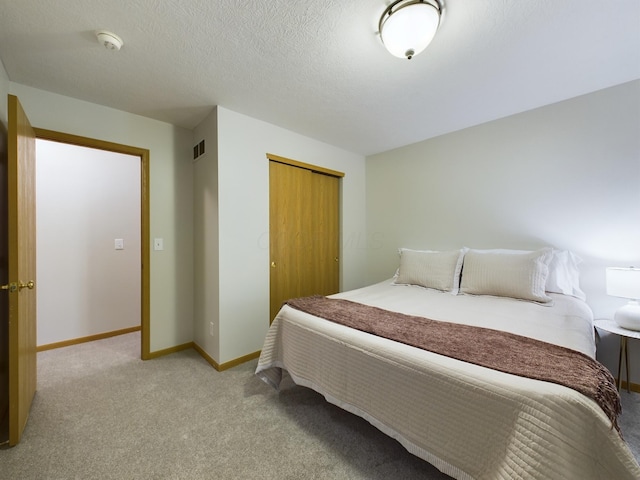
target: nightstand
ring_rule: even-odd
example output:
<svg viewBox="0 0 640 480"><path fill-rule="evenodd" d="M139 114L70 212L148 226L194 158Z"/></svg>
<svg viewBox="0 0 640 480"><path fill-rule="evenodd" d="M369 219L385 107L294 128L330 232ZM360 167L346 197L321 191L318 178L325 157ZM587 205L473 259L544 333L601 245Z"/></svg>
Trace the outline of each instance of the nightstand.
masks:
<svg viewBox="0 0 640 480"><path fill-rule="evenodd" d="M625 365L626 375L627 391L630 392L629 370L629 366L627 342L628 338L633 338L640 339L640 331L635 331L626 329L619 326L615 321L606 319L598 319L593 322L596 328L609 332L620 336L620 344L618 369L617 387L619 391L621 387L621 369L623 357Z"/></svg>

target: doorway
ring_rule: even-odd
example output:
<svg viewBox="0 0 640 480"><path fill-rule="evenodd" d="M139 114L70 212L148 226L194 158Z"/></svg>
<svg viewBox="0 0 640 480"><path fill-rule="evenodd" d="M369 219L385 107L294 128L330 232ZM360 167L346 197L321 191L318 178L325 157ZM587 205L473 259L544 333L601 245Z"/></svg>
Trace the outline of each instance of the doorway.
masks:
<svg viewBox="0 0 640 480"><path fill-rule="evenodd" d="M149 196L148 189L149 167L149 151L144 149L35 128L39 151L42 146L57 146L63 152L79 151L94 155L95 164L84 166L75 162L74 171L66 172L62 169L74 165L72 160L61 161L60 171L55 172L55 160L43 162L43 172L59 183L69 184L69 192L61 191L62 185L56 185L41 194L51 199L58 187L62 203L55 220L56 225L50 225L51 216L56 212L46 211L49 225L42 228L46 231L59 233L57 238L43 238L39 232L38 253L45 258L38 260L38 265L45 265L39 272L39 304L54 306L51 315L65 322L56 326L44 323L38 334L38 345L46 345L50 348L92 340L139 329L141 333L141 359L148 359L150 350L149 321ZM133 197L122 189L131 184L130 178L118 185L114 178L109 179L108 169L97 173L110 160L127 166L119 173L134 177L138 187ZM119 219L117 211L98 209L95 216L91 217L91 202L117 202L123 217ZM72 248L60 249L61 254L66 249L66 257L42 264L57 253L56 246L66 241ZM61 273L56 286L56 270L69 274L67 279ZM57 336L70 334L76 338L66 339ZM82 262L83 255L92 261ZM86 161L90 164L92 159L90 154ZM131 170L131 160L136 163ZM126 262L134 262L127 268ZM66 193L75 192L75 197ZM39 178L39 185L45 183Z"/></svg>

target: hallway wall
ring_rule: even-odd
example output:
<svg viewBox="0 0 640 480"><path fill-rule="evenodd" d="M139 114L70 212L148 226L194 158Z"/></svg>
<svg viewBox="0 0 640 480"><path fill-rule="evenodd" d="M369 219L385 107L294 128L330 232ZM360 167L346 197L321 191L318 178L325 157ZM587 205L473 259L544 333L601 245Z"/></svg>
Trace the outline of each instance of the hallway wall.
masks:
<svg viewBox="0 0 640 480"><path fill-rule="evenodd" d="M141 220L140 157L40 139L36 141L37 243L38 346L139 326L141 321ZM123 249L115 249L115 239L122 239Z"/></svg>

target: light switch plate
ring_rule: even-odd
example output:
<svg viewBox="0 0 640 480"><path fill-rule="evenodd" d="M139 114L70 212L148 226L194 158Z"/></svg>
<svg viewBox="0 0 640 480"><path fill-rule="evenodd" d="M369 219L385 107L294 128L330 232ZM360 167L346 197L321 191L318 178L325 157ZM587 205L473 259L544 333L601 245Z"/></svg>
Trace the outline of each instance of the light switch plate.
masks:
<svg viewBox="0 0 640 480"><path fill-rule="evenodd" d="M123 250L124 248L124 240L122 239L115 239L114 242L115 250Z"/></svg>
<svg viewBox="0 0 640 480"><path fill-rule="evenodd" d="M157 251L161 251L164 249L163 244L163 238L154 238L154 250Z"/></svg>

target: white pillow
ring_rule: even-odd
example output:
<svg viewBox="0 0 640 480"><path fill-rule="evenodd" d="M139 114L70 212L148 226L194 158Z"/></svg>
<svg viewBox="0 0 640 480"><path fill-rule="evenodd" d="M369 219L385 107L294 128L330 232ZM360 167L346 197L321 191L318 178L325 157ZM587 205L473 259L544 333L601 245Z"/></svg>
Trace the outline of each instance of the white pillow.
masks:
<svg viewBox="0 0 640 480"><path fill-rule="evenodd" d="M551 298L545 294L546 282L549 271L548 265L553 255L552 249L546 248L537 251L517 253L513 252L469 250L465 255L460 290L464 293L479 295L492 295L510 297L544 303L550 302Z"/></svg>
<svg viewBox="0 0 640 480"><path fill-rule="evenodd" d="M586 296L580 287L579 277L580 277L579 265L583 260L571 251L565 250L552 249L552 256L548 265L549 269L545 290L551 293L556 293L573 296L582 300L586 300ZM531 253L534 251L528 250L502 249L488 249L484 250L474 249L474 251L484 253L520 254L527 253Z"/></svg>
<svg viewBox="0 0 640 480"><path fill-rule="evenodd" d="M400 285L416 285L448 292L454 295L458 293L461 269L465 250L443 251L415 250L400 248L400 264L397 275L393 283Z"/></svg>
<svg viewBox="0 0 640 480"><path fill-rule="evenodd" d="M546 292L558 293L573 296L585 300L586 296L579 286L579 269L578 265L582 262L582 259L570 251L564 250L563 251L553 249L553 256L549 265L549 275L547 279Z"/></svg>

